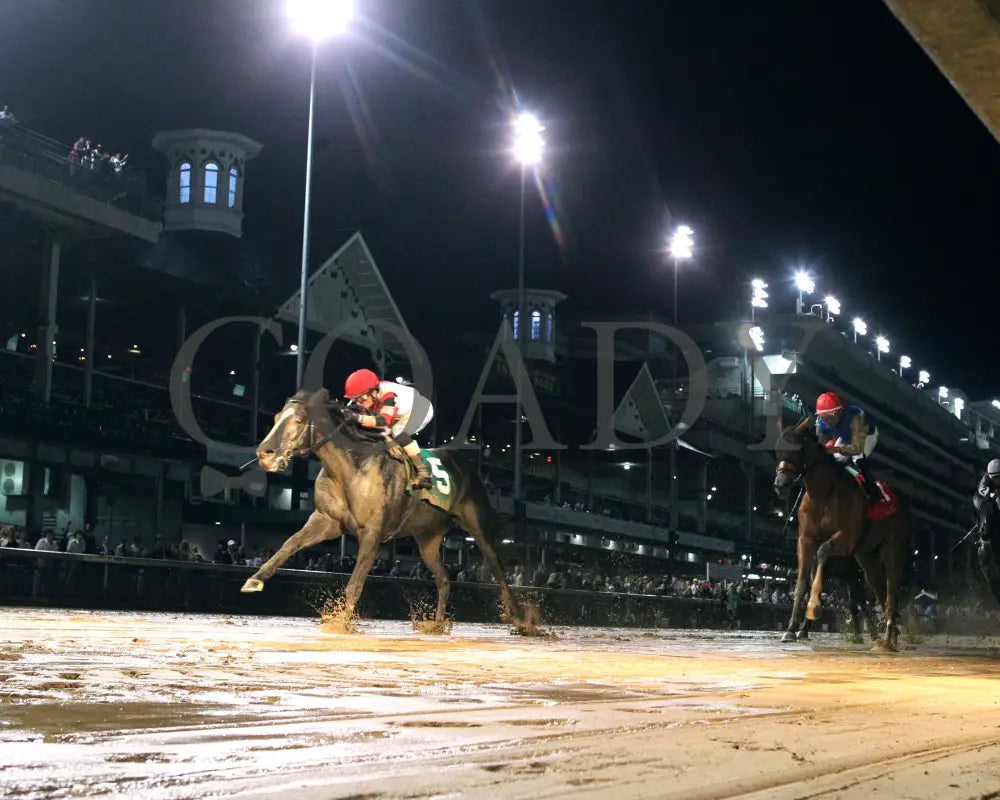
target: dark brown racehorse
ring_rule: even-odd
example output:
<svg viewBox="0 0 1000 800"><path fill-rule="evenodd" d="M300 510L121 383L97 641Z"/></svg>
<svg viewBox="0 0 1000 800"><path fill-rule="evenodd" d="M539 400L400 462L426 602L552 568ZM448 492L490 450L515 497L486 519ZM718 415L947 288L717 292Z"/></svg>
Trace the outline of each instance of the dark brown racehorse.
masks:
<svg viewBox="0 0 1000 800"><path fill-rule="evenodd" d="M510 591L496 547L501 520L490 504L486 491L476 472L449 450L434 451L449 475L450 516L406 491L410 479L405 464L389 455L381 443L375 448L363 432L335 412L341 406L330 402L326 389L314 393L298 392L275 417L275 425L258 447L258 462L266 472L284 470L295 456L316 455L323 467L314 484L314 511L305 523L242 587L243 592L260 592L279 567L300 550L348 533L356 537L358 545L357 561L345 591L344 604L337 617L347 629L380 544L397 536L413 536L424 562L434 576L437 590L436 624L440 630L445 626L445 610L450 590L449 578L440 558L441 539L454 522L472 535L499 587L503 604L512 624L523 633L537 632Z"/></svg>
<svg viewBox="0 0 1000 800"><path fill-rule="evenodd" d="M910 510L898 495L894 497L895 510L879 519L869 519L869 502L858 482L818 441L807 418L798 425L783 430L778 445L779 460L774 483L775 492L786 497L794 482L801 478L805 487L805 494L798 510L798 573L792 615L782 641L794 641L805 610L811 620L816 618L826 559L832 552L855 556L884 612L887 624L884 648L894 650L898 647L899 621L898 597L912 548L912 528ZM804 608L805 593L814 564L815 568L808 608Z"/></svg>

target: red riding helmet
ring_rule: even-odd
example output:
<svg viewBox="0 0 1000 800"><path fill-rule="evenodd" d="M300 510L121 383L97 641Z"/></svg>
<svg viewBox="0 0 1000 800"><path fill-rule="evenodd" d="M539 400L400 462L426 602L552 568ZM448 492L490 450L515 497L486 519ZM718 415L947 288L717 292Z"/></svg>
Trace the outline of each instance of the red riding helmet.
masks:
<svg viewBox="0 0 1000 800"><path fill-rule="evenodd" d="M372 371L368 369L361 369L355 371L349 375L345 383L345 392L344 396L349 399L354 399L380 386L380 381L377 375Z"/></svg>
<svg viewBox="0 0 1000 800"><path fill-rule="evenodd" d="M835 412L843 409L844 405L843 401L836 393L830 392L822 393L817 399L816 404L816 414L823 415Z"/></svg>

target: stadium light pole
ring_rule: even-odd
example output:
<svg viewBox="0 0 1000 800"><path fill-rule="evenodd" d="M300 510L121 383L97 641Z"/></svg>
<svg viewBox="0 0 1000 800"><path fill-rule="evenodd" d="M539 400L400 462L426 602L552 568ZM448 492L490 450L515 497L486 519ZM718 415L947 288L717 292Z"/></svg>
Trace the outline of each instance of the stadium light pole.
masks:
<svg viewBox="0 0 1000 800"><path fill-rule="evenodd" d="M678 327L678 271L679 261L693 258L693 229L686 225L679 225L672 234L669 243L669 250L673 263L673 327ZM678 495L677 462L678 438L675 437L670 443L670 532L676 534L678 525ZM673 412L677 397L677 369L680 350L675 345L672 363L672 389L671 409ZM674 414L675 421L680 415Z"/></svg>
<svg viewBox="0 0 1000 800"><path fill-rule="evenodd" d="M881 335L876 337L877 358L880 362L882 353L889 354L890 342L886 337Z"/></svg>
<svg viewBox="0 0 1000 800"><path fill-rule="evenodd" d="M803 270L799 270L795 275L795 284L798 291L798 295L796 307L796 314L803 314L803 295L811 293L815 290L815 283L811 276Z"/></svg>
<svg viewBox="0 0 1000 800"><path fill-rule="evenodd" d="M824 298L824 303L826 307L826 321L832 323L836 317L841 314L841 304L834 296L829 295Z"/></svg>
<svg viewBox="0 0 1000 800"><path fill-rule="evenodd" d="M853 321L853 335L854 343L857 344L858 336L867 336L867 324L860 318L855 318Z"/></svg>
<svg viewBox="0 0 1000 800"><path fill-rule="evenodd" d="M899 374L902 378L904 371L912 366L912 361L910 357L906 355L901 355L899 361Z"/></svg>
<svg viewBox="0 0 1000 800"><path fill-rule="evenodd" d="M518 308L514 328L515 341L523 363L525 355L524 336L526 318L525 283L525 219L526 177L528 168L540 163L545 142L540 135L544 128L533 114L522 112L514 119L514 155L520 165L520 205L518 261ZM523 442L522 419L522 388L520 380L516 380L516 406L514 462L514 500L517 505L522 499L522 456Z"/></svg>
<svg viewBox="0 0 1000 800"><path fill-rule="evenodd" d="M300 285L296 374L296 390L303 389L306 358L309 220L310 216L316 72L316 65L319 46L323 40L344 32L353 16L353 3L349 0L287 0L287 13L296 32L308 37L312 42L308 129L307 138Z"/></svg>

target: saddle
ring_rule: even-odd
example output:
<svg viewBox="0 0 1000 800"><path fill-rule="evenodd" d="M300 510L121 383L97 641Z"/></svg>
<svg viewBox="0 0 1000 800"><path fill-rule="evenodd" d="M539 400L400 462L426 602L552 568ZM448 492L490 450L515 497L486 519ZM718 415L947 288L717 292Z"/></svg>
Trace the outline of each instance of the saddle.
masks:
<svg viewBox="0 0 1000 800"><path fill-rule="evenodd" d="M897 509L897 505L895 492L881 480L875 480L876 485L881 495L878 500L868 500L867 519L871 521L882 519L895 513ZM857 483L860 490L865 493L864 477L854 466L845 465L844 467Z"/></svg>

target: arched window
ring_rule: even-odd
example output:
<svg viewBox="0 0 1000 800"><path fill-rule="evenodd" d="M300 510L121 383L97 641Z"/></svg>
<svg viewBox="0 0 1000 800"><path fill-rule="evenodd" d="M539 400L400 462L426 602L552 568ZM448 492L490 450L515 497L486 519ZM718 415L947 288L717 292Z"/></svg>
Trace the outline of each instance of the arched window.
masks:
<svg viewBox="0 0 1000 800"><path fill-rule="evenodd" d="M547 323L546 336L548 341L550 342L554 340L554 319L553 312L549 311L547 315Z"/></svg>
<svg viewBox="0 0 1000 800"><path fill-rule="evenodd" d="M191 164L188 162L183 162L180 167L179 176L179 203L184 204L190 202L191 177Z"/></svg>
<svg viewBox="0 0 1000 800"><path fill-rule="evenodd" d="M228 208L233 208L236 204L238 173L236 166L230 168L229 175L228 204Z"/></svg>
<svg viewBox="0 0 1000 800"><path fill-rule="evenodd" d="M217 164L210 162L205 165L204 190L204 204L215 204L217 201L217 195L219 176L219 168Z"/></svg>
<svg viewBox="0 0 1000 800"><path fill-rule="evenodd" d="M531 328L530 332L531 340L536 341L541 340L541 334L542 314L537 308L531 312Z"/></svg>
<svg viewBox="0 0 1000 800"><path fill-rule="evenodd" d="M519 335L519 311L513 311L513 335L515 340L517 340Z"/></svg>

